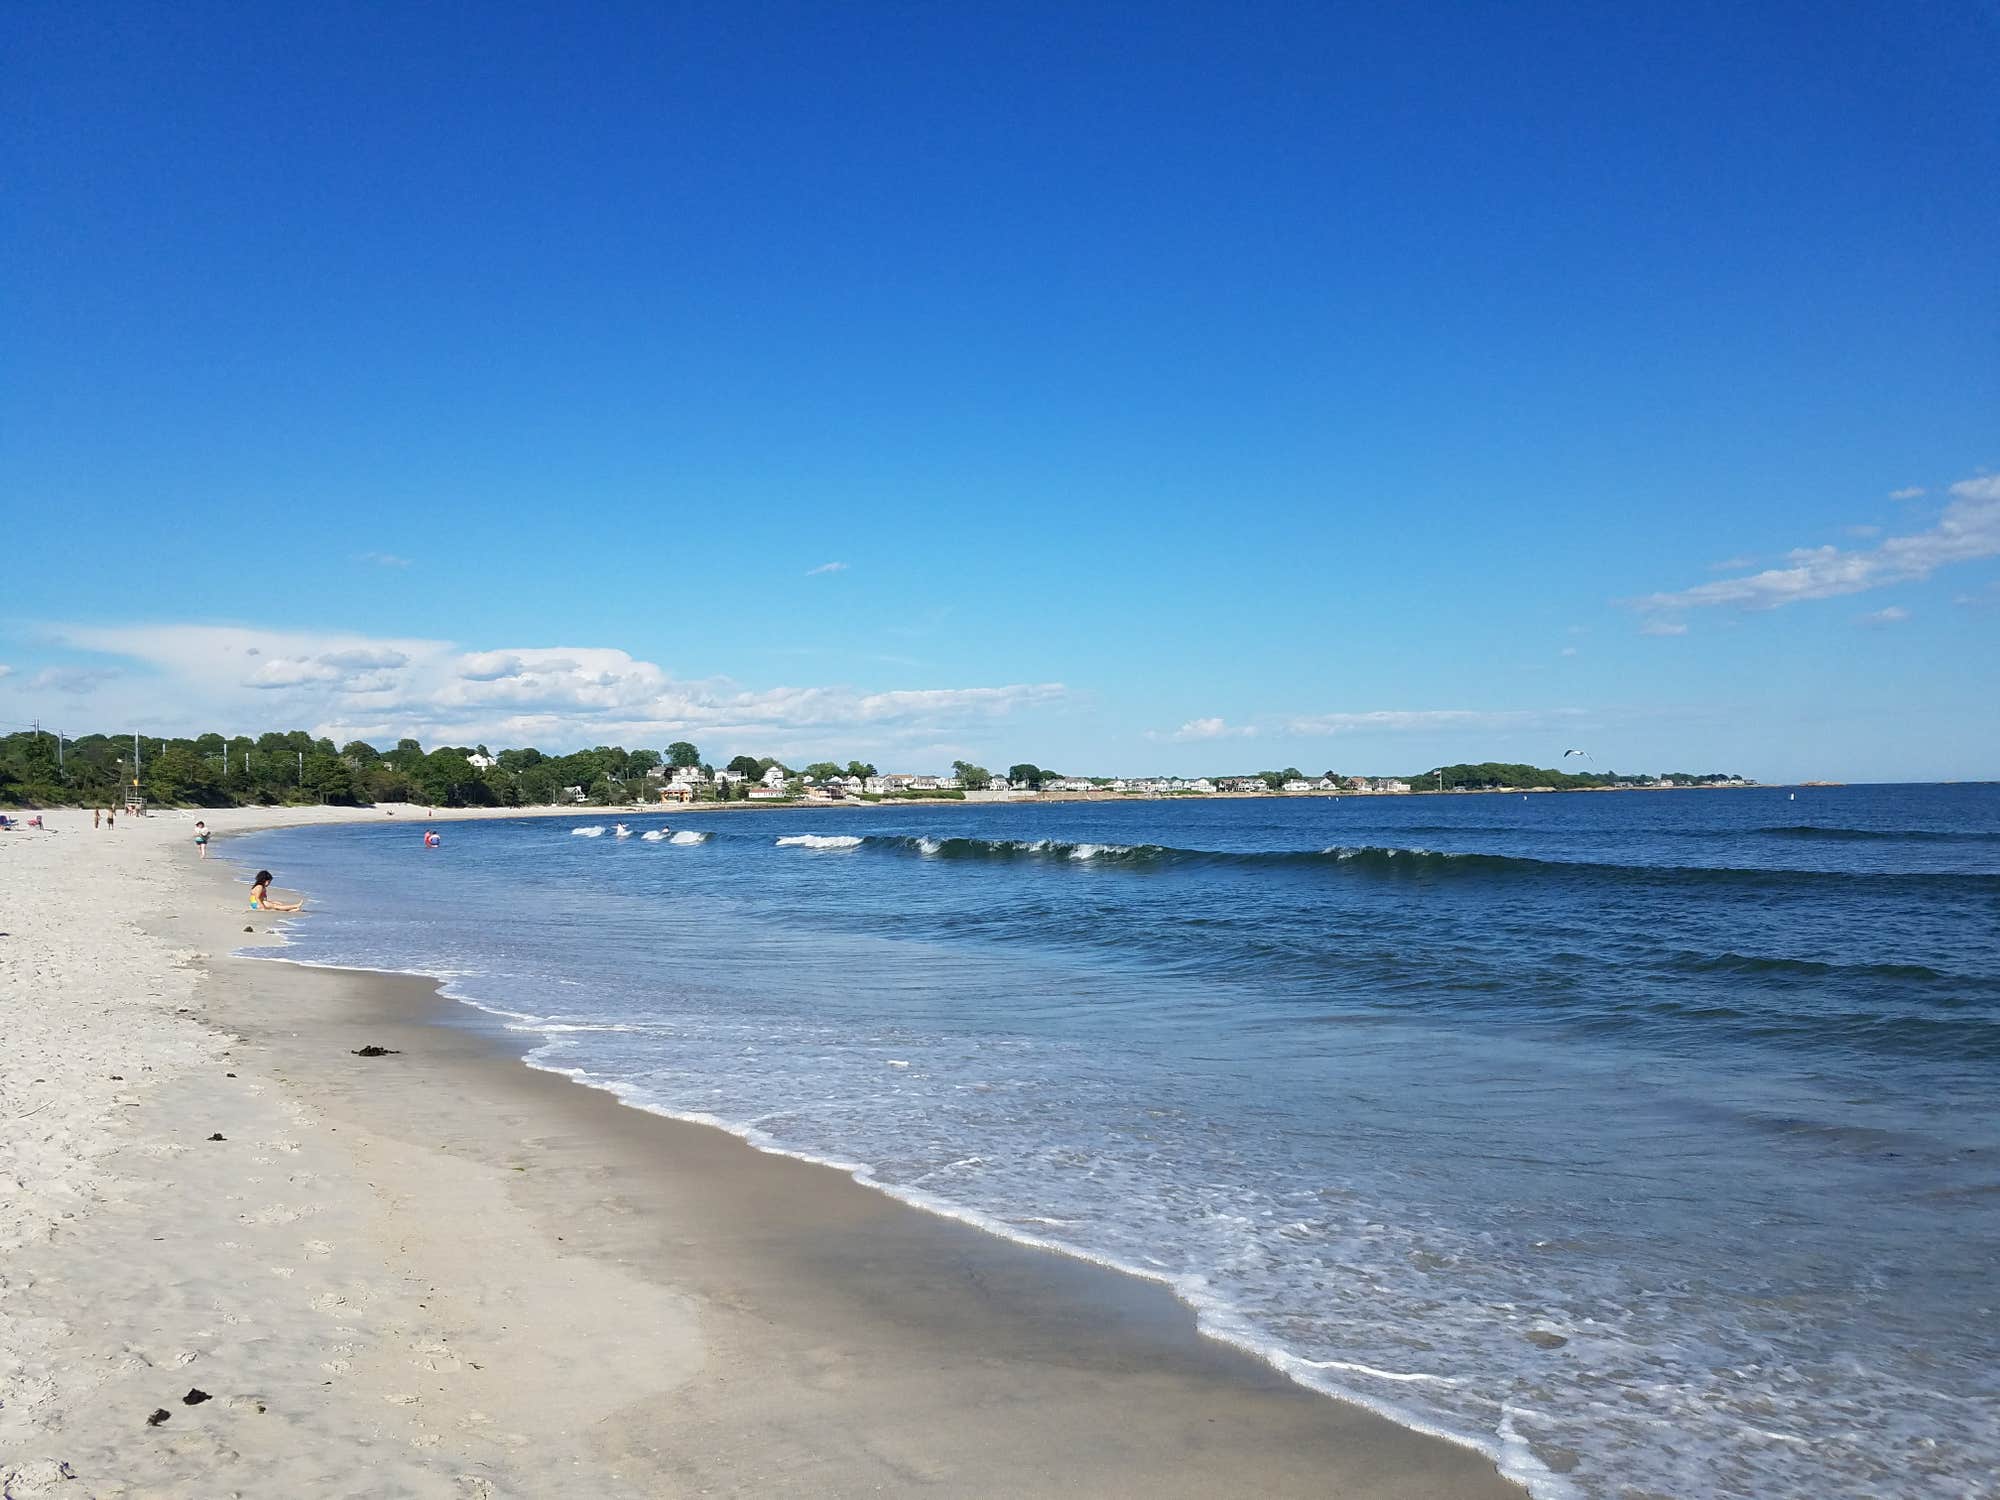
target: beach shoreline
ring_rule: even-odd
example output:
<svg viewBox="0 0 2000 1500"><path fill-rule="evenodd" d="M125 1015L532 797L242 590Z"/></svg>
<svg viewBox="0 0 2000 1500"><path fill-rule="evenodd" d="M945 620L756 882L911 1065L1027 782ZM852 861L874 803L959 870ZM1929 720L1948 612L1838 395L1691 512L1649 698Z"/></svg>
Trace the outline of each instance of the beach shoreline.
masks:
<svg viewBox="0 0 2000 1500"><path fill-rule="evenodd" d="M649 1113L521 1062L523 1044L421 979L229 956L274 925L245 911L239 873L225 860L197 861L187 837L197 813L172 813L93 834L86 825L0 847L10 996L47 1021L7 1065L7 1096L37 1115L8 1166L31 1187L21 1241L7 1245L0 1467L16 1494L539 1494L587 1481L598 1494L795 1493L1519 1495L1483 1456L1296 1385L1266 1363L1197 1333L1193 1313L1163 1286L1020 1244L901 1203L834 1169L758 1151L724 1130ZM382 810L245 809L199 814L221 835L274 824L374 819ZM94 923L88 892L132 894L127 915ZM121 962L109 990L92 976L110 947ZM522 816L511 808L435 816Z"/></svg>

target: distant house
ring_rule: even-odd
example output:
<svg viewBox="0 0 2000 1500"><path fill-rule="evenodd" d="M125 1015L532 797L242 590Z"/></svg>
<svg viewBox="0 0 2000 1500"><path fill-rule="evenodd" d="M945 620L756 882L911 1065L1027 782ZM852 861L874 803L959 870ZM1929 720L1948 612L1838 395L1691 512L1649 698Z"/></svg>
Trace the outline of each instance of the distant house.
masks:
<svg viewBox="0 0 2000 1500"><path fill-rule="evenodd" d="M773 765L765 771L760 779L763 787L770 788L782 788L788 779L785 769L779 765Z"/></svg>
<svg viewBox="0 0 2000 1500"><path fill-rule="evenodd" d="M964 783L960 778L954 776L938 778L936 790L962 790Z"/></svg>
<svg viewBox="0 0 2000 1500"><path fill-rule="evenodd" d="M1412 789L1410 783L1400 780L1387 778L1377 779L1374 785L1374 790L1385 793L1409 793Z"/></svg>
<svg viewBox="0 0 2000 1500"><path fill-rule="evenodd" d="M1064 777L1043 782L1043 790L1063 792L1089 792L1095 790L1095 784L1087 778L1073 777Z"/></svg>
<svg viewBox="0 0 2000 1500"><path fill-rule="evenodd" d="M673 767L667 775L673 784L692 787L706 784L709 777L699 766Z"/></svg>
<svg viewBox="0 0 2000 1500"><path fill-rule="evenodd" d="M1011 784L1005 776L994 776L987 781L986 790L993 792L1004 792L1012 790Z"/></svg>
<svg viewBox="0 0 2000 1500"><path fill-rule="evenodd" d="M584 787L577 785L570 785L562 789L564 799L573 803L583 803L588 799Z"/></svg>
<svg viewBox="0 0 2000 1500"><path fill-rule="evenodd" d="M787 794L782 784L774 786L760 783L749 790L746 795L747 800L769 801L786 799Z"/></svg>
<svg viewBox="0 0 2000 1500"><path fill-rule="evenodd" d="M497 757L483 754L476 751L466 757L468 763L473 767L481 771L495 767L499 764Z"/></svg>
<svg viewBox="0 0 2000 1500"><path fill-rule="evenodd" d="M908 789L914 791L934 791L942 789L943 784L942 778L932 775L918 775L908 778Z"/></svg>
<svg viewBox="0 0 2000 1500"><path fill-rule="evenodd" d="M1199 778L1188 783L1186 789L1191 792L1202 794L1213 794L1217 789L1216 784L1208 778Z"/></svg>
<svg viewBox="0 0 2000 1500"><path fill-rule="evenodd" d="M867 789L866 781L862 776L851 775L840 779L841 784L849 795L857 795Z"/></svg>
<svg viewBox="0 0 2000 1500"><path fill-rule="evenodd" d="M1336 791L1341 789L1341 783L1334 777L1322 777L1314 783L1314 789L1320 791Z"/></svg>
<svg viewBox="0 0 2000 1500"><path fill-rule="evenodd" d="M745 773L721 768L714 773L717 784L726 786L740 784L748 779Z"/></svg>
<svg viewBox="0 0 2000 1500"><path fill-rule="evenodd" d="M1301 779L1292 779L1284 782L1279 790L1289 793L1308 792L1314 790L1314 783Z"/></svg>

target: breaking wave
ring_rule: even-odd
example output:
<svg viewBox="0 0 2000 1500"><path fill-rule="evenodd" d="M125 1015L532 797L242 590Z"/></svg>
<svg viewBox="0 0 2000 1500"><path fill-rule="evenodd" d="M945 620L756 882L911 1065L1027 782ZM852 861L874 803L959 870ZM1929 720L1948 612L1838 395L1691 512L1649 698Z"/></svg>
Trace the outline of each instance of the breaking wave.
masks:
<svg viewBox="0 0 2000 1500"><path fill-rule="evenodd" d="M855 836L832 836L809 834L780 837L774 841L777 848L794 847L818 850L844 850L860 847L864 842L863 838Z"/></svg>
<svg viewBox="0 0 2000 1500"><path fill-rule="evenodd" d="M1540 859L1521 856L1372 845L1341 846L1299 851L1210 851L1162 845L1073 842L1054 839L1013 840L955 837L873 835L836 841L841 848L854 846L933 859L1089 863L1138 869L1186 866L1233 866L1274 869L1323 869L1356 878L1409 879L1603 879L1699 885L1873 884L1883 882L1942 882L1964 889L2000 892L2000 875L1939 872L1849 872L1691 865L1645 865ZM780 839L779 844L808 842L800 839Z"/></svg>
<svg viewBox="0 0 2000 1500"><path fill-rule="evenodd" d="M606 830L602 825L574 826L570 831L572 836L591 838L601 837Z"/></svg>

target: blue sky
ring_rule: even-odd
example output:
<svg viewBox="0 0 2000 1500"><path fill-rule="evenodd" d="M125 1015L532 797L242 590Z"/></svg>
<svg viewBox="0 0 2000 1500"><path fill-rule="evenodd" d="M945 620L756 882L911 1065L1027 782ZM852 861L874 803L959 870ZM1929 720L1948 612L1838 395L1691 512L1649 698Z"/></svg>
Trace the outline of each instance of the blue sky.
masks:
<svg viewBox="0 0 2000 1500"><path fill-rule="evenodd" d="M1990 106L2000 11L1968 2L1930 6L825 6L31 7L8 15L0 417L0 721L105 730L287 727L558 747L613 741L934 768L957 756L1104 773L1279 766L1393 773L1453 759L1553 760L1574 743L1608 766L1870 779L1999 776L2000 486L2000 114Z"/></svg>

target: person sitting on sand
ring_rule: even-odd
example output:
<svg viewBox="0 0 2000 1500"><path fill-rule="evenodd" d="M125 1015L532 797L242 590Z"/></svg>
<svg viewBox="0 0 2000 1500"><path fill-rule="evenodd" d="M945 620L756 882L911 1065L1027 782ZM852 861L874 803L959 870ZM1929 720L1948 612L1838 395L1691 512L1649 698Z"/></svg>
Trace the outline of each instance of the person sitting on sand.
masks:
<svg viewBox="0 0 2000 1500"><path fill-rule="evenodd" d="M250 893L251 909L282 912L299 912L303 903L285 904L273 900L270 895L270 884L273 878L269 870L259 870L256 875Z"/></svg>

